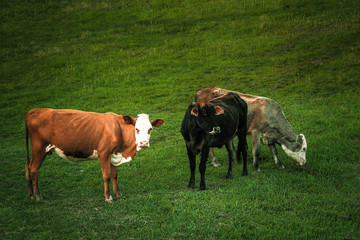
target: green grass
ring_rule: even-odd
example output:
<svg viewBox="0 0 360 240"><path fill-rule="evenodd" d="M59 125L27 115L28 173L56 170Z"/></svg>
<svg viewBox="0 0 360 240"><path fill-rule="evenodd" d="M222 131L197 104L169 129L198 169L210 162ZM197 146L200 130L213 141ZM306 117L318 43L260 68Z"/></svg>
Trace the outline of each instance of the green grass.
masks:
<svg viewBox="0 0 360 240"><path fill-rule="evenodd" d="M203 0L185 1L159 0L139 1L1 1L0 6L0 155L0 239L269 239L360 239L360 170L359 165L360 133L360 18L358 1L286 0L207 1ZM261 172L255 172L250 168L248 177L239 177L242 166L235 164L233 180L225 180L227 157L225 148L215 151L223 167L215 168L209 165L206 172L207 190L202 192L186 188L190 175L188 159L180 130L181 121L187 107L200 87L209 85L272 98L281 104L289 121L296 132L305 134L308 143L307 166L299 169L279 147L279 156L286 169L277 169L268 150L262 146ZM99 161L72 163L54 155L47 157L40 171L39 186L45 201L35 202L28 199L25 178L25 156L24 117L28 110L38 107L65 108L132 115L147 112L152 119L164 118L164 125L153 131L150 149L140 151L131 163L118 167L120 189L126 198L107 205L103 197L103 184ZM200 179L196 172L196 187ZM249 149L249 162L252 157Z"/></svg>

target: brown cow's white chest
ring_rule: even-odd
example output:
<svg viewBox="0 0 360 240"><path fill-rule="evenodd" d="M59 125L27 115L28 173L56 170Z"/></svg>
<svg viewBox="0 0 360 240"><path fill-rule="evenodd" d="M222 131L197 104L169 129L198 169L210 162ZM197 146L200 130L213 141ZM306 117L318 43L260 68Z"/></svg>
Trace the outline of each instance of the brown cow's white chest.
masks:
<svg viewBox="0 0 360 240"><path fill-rule="evenodd" d="M70 161L76 162L81 161L91 160L95 160L99 159L98 153L97 150L94 150L92 155L89 156L85 158L79 158L65 155L64 151L54 145L50 144L46 147L45 151L46 153L50 153L54 152L59 156ZM127 158L122 155L122 153L113 153L111 156L111 164L115 166L118 166L124 163L126 163L132 160L132 158L131 157L127 157Z"/></svg>
<svg viewBox="0 0 360 240"><path fill-rule="evenodd" d="M111 159L111 164L115 166L118 166L124 163L126 163L132 160L132 158L130 157L125 158L122 154L123 153L117 153L115 154L116 153L112 154Z"/></svg>

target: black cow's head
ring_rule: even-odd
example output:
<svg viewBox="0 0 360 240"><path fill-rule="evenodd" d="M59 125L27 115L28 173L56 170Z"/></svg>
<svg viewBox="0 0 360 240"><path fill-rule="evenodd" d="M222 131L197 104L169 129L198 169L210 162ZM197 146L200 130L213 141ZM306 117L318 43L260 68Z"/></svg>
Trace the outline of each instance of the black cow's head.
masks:
<svg viewBox="0 0 360 240"><path fill-rule="evenodd" d="M210 134L211 135L215 135L221 132L221 130L220 125L219 125L217 116L224 114L224 111L222 107L209 104L204 105L197 103L193 103L193 105L191 109L191 115L195 117L197 125L204 131Z"/></svg>

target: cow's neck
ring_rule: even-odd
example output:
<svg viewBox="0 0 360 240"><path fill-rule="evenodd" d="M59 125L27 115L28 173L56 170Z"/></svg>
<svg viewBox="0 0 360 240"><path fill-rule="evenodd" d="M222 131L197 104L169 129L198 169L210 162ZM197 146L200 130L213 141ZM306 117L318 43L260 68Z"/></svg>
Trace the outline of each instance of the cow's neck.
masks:
<svg viewBox="0 0 360 240"><path fill-rule="evenodd" d="M282 144L288 147L290 144L296 142L297 138L297 135L291 127L284 116L280 118L279 118L276 129L278 135L277 139L278 143L282 145Z"/></svg>
<svg viewBox="0 0 360 240"><path fill-rule="evenodd" d="M137 150L138 152L137 147L135 143L133 144L129 147L125 148L122 152L122 155L126 158L131 157L129 158L133 159L137 152Z"/></svg>
<svg viewBox="0 0 360 240"><path fill-rule="evenodd" d="M137 151L137 148L135 142L129 146L120 146L119 148L115 149L112 155L111 156L111 162L114 166L118 166L125 163L129 162L134 159L134 157Z"/></svg>
<svg viewBox="0 0 360 240"><path fill-rule="evenodd" d="M118 137L118 140L117 145L113 151L111 159L111 163L116 166L118 166L124 163L131 161L134 157L137 151L137 148L135 138L135 128L133 125L125 123L123 120L122 116L119 116L118 120L119 132L117 133Z"/></svg>

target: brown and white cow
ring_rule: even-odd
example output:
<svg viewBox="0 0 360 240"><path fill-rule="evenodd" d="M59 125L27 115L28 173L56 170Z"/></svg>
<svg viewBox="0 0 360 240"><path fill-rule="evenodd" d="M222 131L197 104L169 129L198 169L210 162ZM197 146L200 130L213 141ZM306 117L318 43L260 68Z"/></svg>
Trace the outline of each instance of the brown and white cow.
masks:
<svg viewBox="0 0 360 240"><path fill-rule="evenodd" d="M298 165L302 166L306 164L306 157L307 143L304 135L295 133L286 119L280 105L274 100L264 97L251 95L214 87L206 87L199 90L196 95L196 100L204 98L211 99L229 92L237 93L240 97L246 101L248 107L247 124L247 134L251 136L254 169L259 171L258 162L260 147L260 143L268 146L270 151L272 154L275 162L280 168L284 168L277 155L275 144L280 145L287 155L293 159ZM214 155L213 149L210 149L210 155L214 166L219 166Z"/></svg>
<svg viewBox="0 0 360 240"><path fill-rule="evenodd" d="M57 110L46 108L34 109L28 112L25 119L27 156L26 169L26 177L28 184L28 194L32 199L41 200L42 198L39 192L38 183L38 172L45 157L53 152L57 153L61 157L73 161L89 160L100 159L102 174L104 182L104 191L105 201L112 202L112 197L110 194L109 185L110 179L112 180L113 190L117 197L121 196L117 182L117 166L130 161L134 158L136 152L143 148L149 147L149 142L152 126L158 127L162 125L165 120L159 119L150 122L148 114L139 114L137 118L132 118L128 116L123 116L112 113L104 113L86 112L75 110ZM32 155L31 159L29 158L28 139L29 134L32 148Z"/></svg>

